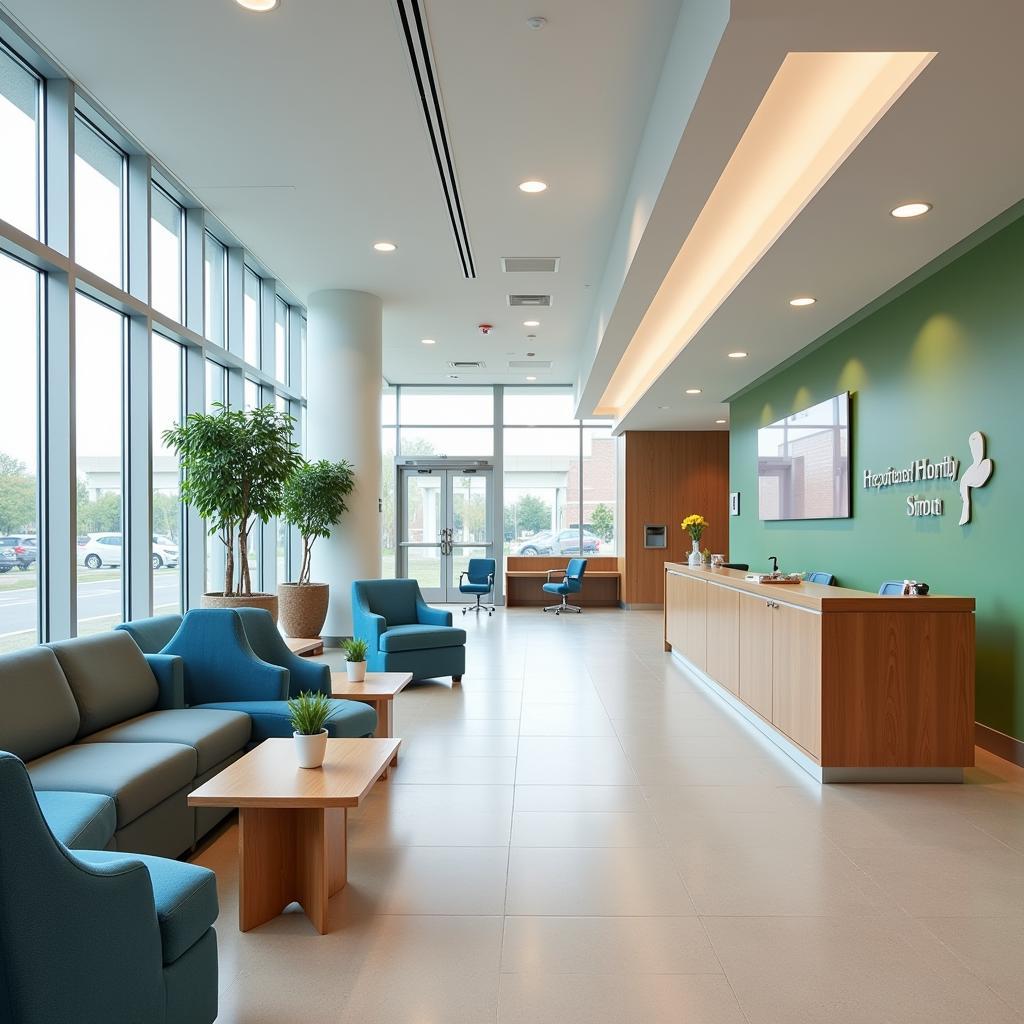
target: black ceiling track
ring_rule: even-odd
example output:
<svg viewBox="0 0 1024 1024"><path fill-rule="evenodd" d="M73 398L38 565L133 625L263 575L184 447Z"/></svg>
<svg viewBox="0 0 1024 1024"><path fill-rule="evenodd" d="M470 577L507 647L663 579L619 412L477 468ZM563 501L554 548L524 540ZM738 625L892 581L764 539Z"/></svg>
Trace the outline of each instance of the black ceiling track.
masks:
<svg viewBox="0 0 1024 1024"><path fill-rule="evenodd" d="M449 218L465 277L469 279L477 278L448 135L422 9L421 0L395 0L421 104L424 120L444 194Z"/></svg>

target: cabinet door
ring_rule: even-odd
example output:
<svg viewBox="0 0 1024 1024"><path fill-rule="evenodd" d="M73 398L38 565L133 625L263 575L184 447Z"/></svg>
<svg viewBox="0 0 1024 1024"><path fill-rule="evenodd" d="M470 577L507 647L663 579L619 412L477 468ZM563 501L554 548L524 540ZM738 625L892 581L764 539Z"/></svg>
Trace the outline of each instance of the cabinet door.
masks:
<svg viewBox="0 0 1024 1024"><path fill-rule="evenodd" d="M685 657L701 671L706 671L706 627L707 609L706 604L708 587L704 581L686 577L682 577L685 587L685 606L686 612L683 624L684 633L683 642Z"/></svg>
<svg viewBox="0 0 1024 1024"><path fill-rule="evenodd" d="M773 656L773 611L767 599L744 593L738 593L739 619L739 696L749 706L768 721L772 721L773 705L772 688Z"/></svg>
<svg viewBox="0 0 1024 1024"><path fill-rule="evenodd" d="M669 571L666 575L665 598L665 624L666 642L678 653L683 654L683 630L682 625L685 614L685 595L683 589L684 578Z"/></svg>
<svg viewBox="0 0 1024 1024"><path fill-rule="evenodd" d="M734 694L739 694L739 592L710 582L705 585L707 593L707 632L706 669L707 675Z"/></svg>
<svg viewBox="0 0 1024 1024"><path fill-rule="evenodd" d="M816 758L820 758L821 742L821 617L818 613L780 604L772 610L773 636L773 674L772 723L779 729Z"/></svg>

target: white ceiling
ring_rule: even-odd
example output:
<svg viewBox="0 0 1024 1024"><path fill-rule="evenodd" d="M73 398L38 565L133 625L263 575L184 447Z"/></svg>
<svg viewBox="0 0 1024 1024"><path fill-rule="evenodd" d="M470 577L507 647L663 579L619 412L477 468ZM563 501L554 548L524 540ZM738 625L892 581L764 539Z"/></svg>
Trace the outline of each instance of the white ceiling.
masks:
<svg viewBox="0 0 1024 1024"><path fill-rule="evenodd" d="M581 412L592 411L787 52L803 51L937 51L937 56L861 142L619 425L628 429L713 429L729 412L725 401L1021 199L1024 194L1024 77L1018 71L1024 4L1008 0L669 0L423 1L479 278L463 279L392 0L285 0L271 16L248 15L231 0L0 0L84 86L196 193L302 300L318 288L363 288L384 298L384 369L389 379L413 383L448 382L447 360L483 359L488 367L462 381L517 382L525 377L504 364L531 351L555 364L538 382L577 382ZM508 291L550 291L555 298L532 342L504 298ZM501 256L560 256L557 275L502 275ZM935 203L932 213L918 221L894 222L890 207L916 197ZM534 176L551 183L548 193L525 197L515 185ZM786 301L798 292L817 295L817 305L796 311ZM399 243L395 254L376 255L371 243L384 237ZM526 18L539 14L549 19L543 31L529 30ZM474 327L483 320L497 327L486 339ZM746 361L725 358L736 348L750 352ZM700 397L682 396L689 385L704 388Z"/></svg>
<svg viewBox="0 0 1024 1024"><path fill-rule="evenodd" d="M485 371L462 379L522 383L525 371L508 371L507 360L533 351L554 366L535 372L539 382L572 382L578 372L578 346L609 243L680 0L645 0L640 4L583 0L477 2L424 0L478 275L477 281L463 278L393 0L284 0L272 15L252 15L229 0L2 0L16 18L304 301L317 288L354 288L379 294L384 302L384 372L401 382L448 382L447 360L484 359ZM555 301L534 331L521 326L532 315L506 305L508 291L550 291ZM501 256L560 256L557 275L502 274ZM548 193L528 197L515 187L526 178L541 178L550 184ZM398 252L382 256L371 249L378 238L396 241ZM549 19L543 31L530 30L526 18L540 13ZM481 321L497 328L485 339L475 328ZM419 344L424 336L438 340L432 349Z"/></svg>

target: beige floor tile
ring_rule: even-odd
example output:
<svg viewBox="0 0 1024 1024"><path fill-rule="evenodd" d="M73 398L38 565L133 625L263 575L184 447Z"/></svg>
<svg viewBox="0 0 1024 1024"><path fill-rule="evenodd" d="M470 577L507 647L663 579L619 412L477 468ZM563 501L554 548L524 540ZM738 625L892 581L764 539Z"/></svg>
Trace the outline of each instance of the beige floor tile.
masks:
<svg viewBox="0 0 1024 1024"><path fill-rule="evenodd" d="M655 847L664 845L664 839L653 816L648 812L549 812L517 811L513 816L511 845L521 847Z"/></svg>
<svg viewBox="0 0 1024 1024"><path fill-rule="evenodd" d="M520 723L521 736L570 736L615 737L611 722L600 705L582 710L573 704L536 704L524 703Z"/></svg>
<svg viewBox="0 0 1024 1024"><path fill-rule="evenodd" d="M350 850L347 887L332 900L332 912L340 923L352 914L366 913L385 914L495 915L503 912L506 880L508 849L501 847L446 847L411 846L407 847L355 847Z"/></svg>
<svg viewBox="0 0 1024 1024"><path fill-rule="evenodd" d="M509 855L507 913L513 915L640 916L687 916L696 912L666 850L633 848L613 848L603 849L513 848Z"/></svg>
<svg viewBox="0 0 1024 1024"><path fill-rule="evenodd" d="M553 785L516 785L515 790L515 811L638 812L647 810L647 803L639 786L616 786L551 784Z"/></svg>
<svg viewBox="0 0 1024 1024"><path fill-rule="evenodd" d="M928 944L909 932L914 924L896 916L882 919L711 917L704 922L723 967L751 1024L866 1024L885 1021L894 1024L963 1024L967 1021L1003 1024L1018 1020L1018 1016L937 942Z"/></svg>
<svg viewBox="0 0 1024 1024"><path fill-rule="evenodd" d="M497 1024L655 1024L746 1024L727 980L721 975L668 975L622 976L505 974L501 978Z"/></svg>
<svg viewBox="0 0 1024 1024"><path fill-rule="evenodd" d="M611 737L522 737L520 741L516 781L522 785L553 783L608 785L629 785L636 782L631 767L617 740Z"/></svg>
<svg viewBox="0 0 1024 1024"><path fill-rule="evenodd" d="M676 974L721 973L721 967L699 919L694 917L510 917L505 920L501 970L507 973L614 975L621 974Z"/></svg>
<svg viewBox="0 0 1024 1024"><path fill-rule="evenodd" d="M400 758L399 765L392 773L391 780L395 784L505 785L514 783L516 778L516 757L473 757L451 756L421 757L413 756Z"/></svg>
<svg viewBox="0 0 1024 1024"><path fill-rule="evenodd" d="M1024 947L1024 916L1009 918L921 918L921 922L961 960L965 966L1024 1017L1024 971L1022 967L1022 951Z"/></svg>
<svg viewBox="0 0 1024 1024"><path fill-rule="evenodd" d="M677 754L665 756L632 756L630 761L640 785L745 785L778 786L792 785L799 777L807 775L794 761L780 759L785 755L773 757L752 749L749 756L689 757Z"/></svg>
<svg viewBox="0 0 1024 1024"><path fill-rule="evenodd" d="M439 735L427 730L421 730L403 738L401 757L428 758L463 757L515 757L518 749L518 736Z"/></svg>

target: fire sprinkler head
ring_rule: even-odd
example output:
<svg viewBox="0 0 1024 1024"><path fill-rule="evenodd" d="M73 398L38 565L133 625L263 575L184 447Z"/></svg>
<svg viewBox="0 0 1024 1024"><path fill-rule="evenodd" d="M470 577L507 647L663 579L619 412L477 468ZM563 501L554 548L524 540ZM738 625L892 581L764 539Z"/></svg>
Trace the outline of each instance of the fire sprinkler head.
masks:
<svg viewBox="0 0 1024 1024"><path fill-rule="evenodd" d="M487 335L493 330L493 325L488 323L482 323L478 325L478 327L482 334Z"/></svg>

